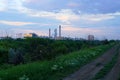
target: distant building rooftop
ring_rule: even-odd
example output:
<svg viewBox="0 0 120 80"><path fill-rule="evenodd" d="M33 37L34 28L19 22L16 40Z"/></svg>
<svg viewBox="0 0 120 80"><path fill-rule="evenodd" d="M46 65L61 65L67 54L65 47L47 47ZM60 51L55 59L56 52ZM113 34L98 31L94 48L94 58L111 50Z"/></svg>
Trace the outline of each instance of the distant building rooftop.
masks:
<svg viewBox="0 0 120 80"><path fill-rule="evenodd" d="M27 33L23 35L25 36L23 37L37 37L39 36L35 33Z"/></svg>

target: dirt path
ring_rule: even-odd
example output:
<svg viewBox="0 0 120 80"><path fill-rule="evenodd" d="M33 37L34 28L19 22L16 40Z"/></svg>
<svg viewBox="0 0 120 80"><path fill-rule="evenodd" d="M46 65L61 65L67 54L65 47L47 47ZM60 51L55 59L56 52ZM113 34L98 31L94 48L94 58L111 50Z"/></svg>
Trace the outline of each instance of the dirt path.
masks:
<svg viewBox="0 0 120 80"><path fill-rule="evenodd" d="M116 52L117 46L115 46L106 52L101 56L95 60L88 64L82 67L81 69L74 73L63 79L64 80L88 80L92 79L95 75L97 73L104 67L104 65L110 61L111 61L112 57L114 56Z"/></svg>
<svg viewBox="0 0 120 80"><path fill-rule="evenodd" d="M120 48L119 50L119 57L117 62L110 72L109 72L103 80L118 80L119 79L120 69Z"/></svg>

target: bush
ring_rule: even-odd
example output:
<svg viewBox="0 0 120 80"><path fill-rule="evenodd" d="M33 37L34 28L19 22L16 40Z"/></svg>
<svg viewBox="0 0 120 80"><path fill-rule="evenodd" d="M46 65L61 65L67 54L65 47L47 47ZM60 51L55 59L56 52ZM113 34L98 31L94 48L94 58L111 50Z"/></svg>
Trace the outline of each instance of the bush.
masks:
<svg viewBox="0 0 120 80"><path fill-rule="evenodd" d="M0 50L0 64L5 63L7 63L8 59L8 50L6 49L1 47Z"/></svg>
<svg viewBox="0 0 120 80"><path fill-rule="evenodd" d="M24 62L23 55L22 51L19 49L15 50L11 48L10 47L9 54L9 63L14 64L16 65Z"/></svg>

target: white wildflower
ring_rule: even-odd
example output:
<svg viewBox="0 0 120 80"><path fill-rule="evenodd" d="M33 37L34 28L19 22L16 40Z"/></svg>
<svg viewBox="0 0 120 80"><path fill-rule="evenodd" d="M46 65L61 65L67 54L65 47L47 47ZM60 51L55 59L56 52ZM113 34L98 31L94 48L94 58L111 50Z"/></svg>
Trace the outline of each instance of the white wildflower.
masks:
<svg viewBox="0 0 120 80"><path fill-rule="evenodd" d="M93 56L95 56L97 54L94 52L90 54Z"/></svg>
<svg viewBox="0 0 120 80"><path fill-rule="evenodd" d="M57 70L58 66L59 65L52 65L54 66L50 69L54 70Z"/></svg>
<svg viewBox="0 0 120 80"><path fill-rule="evenodd" d="M23 75L23 76L18 79L20 80L29 80L29 78L25 75Z"/></svg>

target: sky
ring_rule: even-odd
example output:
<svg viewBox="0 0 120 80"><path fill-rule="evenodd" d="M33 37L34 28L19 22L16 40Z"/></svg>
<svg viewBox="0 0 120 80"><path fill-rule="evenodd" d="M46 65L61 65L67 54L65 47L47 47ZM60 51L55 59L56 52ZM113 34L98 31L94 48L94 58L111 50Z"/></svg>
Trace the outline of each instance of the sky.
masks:
<svg viewBox="0 0 120 80"><path fill-rule="evenodd" d="M66 37L81 38L87 38L88 35L94 35L96 39L120 39L120 0L0 0L0 36L4 36L8 34L11 36L16 36L16 34L23 33L36 33L41 36L48 36L48 31L50 27L52 31L52 35L54 35L54 29L57 28L58 30L58 26L61 25L62 27L62 36Z"/></svg>

